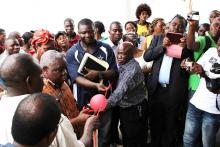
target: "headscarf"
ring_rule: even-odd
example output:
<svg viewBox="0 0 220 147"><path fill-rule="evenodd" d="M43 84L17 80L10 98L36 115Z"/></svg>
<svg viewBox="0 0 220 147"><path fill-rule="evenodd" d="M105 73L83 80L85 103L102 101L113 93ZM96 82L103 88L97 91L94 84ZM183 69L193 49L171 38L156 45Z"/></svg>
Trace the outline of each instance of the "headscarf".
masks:
<svg viewBox="0 0 220 147"><path fill-rule="evenodd" d="M50 32L47 30L42 29L35 31L35 32L33 36L32 44L33 48L35 48L36 50L37 44L41 43L39 44L47 44L50 40L54 40L54 38Z"/></svg>

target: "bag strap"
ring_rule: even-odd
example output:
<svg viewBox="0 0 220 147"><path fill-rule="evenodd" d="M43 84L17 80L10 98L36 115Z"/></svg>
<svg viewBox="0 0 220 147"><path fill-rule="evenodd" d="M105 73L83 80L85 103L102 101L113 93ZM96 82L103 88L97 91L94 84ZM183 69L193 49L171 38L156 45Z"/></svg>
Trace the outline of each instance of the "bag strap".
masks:
<svg viewBox="0 0 220 147"><path fill-rule="evenodd" d="M217 101L218 97L218 93L216 96L216 107L220 112L220 110L218 103L218 99Z"/></svg>
<svg viewBox="0 0 220 147"><path fill-rule="evenodd" d="M204 50L203 48L203 53L205 53L211 46L211 40L209 36L205 36L205 38L206 44Z"/></svg>
<svg viewBox="0 0 220 147"><path fill-rule="evenodd" d="M204 36L205 38L205 46L202 52L199 56L196 61L198 61L201 56L211 47L211 38L210 40L209 36Z"/></svg>

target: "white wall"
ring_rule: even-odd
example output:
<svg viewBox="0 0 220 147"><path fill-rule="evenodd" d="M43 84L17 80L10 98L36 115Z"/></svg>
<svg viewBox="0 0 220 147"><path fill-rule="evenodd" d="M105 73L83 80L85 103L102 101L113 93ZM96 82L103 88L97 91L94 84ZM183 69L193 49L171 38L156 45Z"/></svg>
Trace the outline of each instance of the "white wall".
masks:
<svg viewBox="0 0 220 147"><path fill-rule="evenodd" d="M110 23L111 22L116 20L124 23L129 20L136 20L135 15L135 11L137 6L141 3L148 3L152 8L152 15L149 19L149 21L156 17L163 17L167 22L177 13L186 16L187 11L185 1L183 0L1 0L0 17L0 21L1 19L0 28L5 29L7 33L17 30L23 33L23 32L37 29L42 28L49 29L50 31L55 33L59 30L63 30L63 20L68 17L74 18L75 22L75 26L80 19L85 17L90 18L94 21L98 20L103 21L106 26L107 31ZM208 22L208 15L211 10L215 9L219 9L220 4L220 0L193 0L193 9L200 11L201 18L201 22Z"/></svg>

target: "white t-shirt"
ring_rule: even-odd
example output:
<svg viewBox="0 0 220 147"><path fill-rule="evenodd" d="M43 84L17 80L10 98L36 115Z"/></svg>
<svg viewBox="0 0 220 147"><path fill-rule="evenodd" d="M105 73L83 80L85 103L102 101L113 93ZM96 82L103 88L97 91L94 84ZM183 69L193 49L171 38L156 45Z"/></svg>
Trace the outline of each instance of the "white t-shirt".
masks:
<svg viewBox="0 0 220 147"><path fill-rule="evenodd" d="M198 88L190 101L195 107L201 110L205 111L209 113L216 114L220 114L220 112L216 107L216 98L217 94L215 94L209 91L206 87L206 82L204 78L201 78ZM208 77L212 79L220 78L220 74L215 74L209 71L214 63L220 63L220 57L218 56L217 49L215 48L209 48L205 53L198 61L197 63L200 64L203 68ZM220 98L220 95L218 95L218 98Z"/></svg>
<svg viewBox="0 0 220 147"><path fill-rule="evenodd" d="M22 100L29 95L28 94L24 95L23 95L11 97L3 96L0 100L0 123L0 144L13 143L13 138L11 134L11 130L12 120L17 107L21 100ZM63 115L61 115L62 122L59 125L58 129L57 134L54 140L50 146L53 147L84 147L84 145L79 139L78 141L75 132L74 134L73 128L68 118Z"/></svg>
<svg viewBox="0 0 220 147"><path fill-rule="evenodd" d="M103 41L103 42L109 45L110 45L111 49L112 48L116 58L117 50L117 46L113 44L113 43L110 38L107 39ZM121 42L121 40L120 40L118 44L122 43Z"/></svg>

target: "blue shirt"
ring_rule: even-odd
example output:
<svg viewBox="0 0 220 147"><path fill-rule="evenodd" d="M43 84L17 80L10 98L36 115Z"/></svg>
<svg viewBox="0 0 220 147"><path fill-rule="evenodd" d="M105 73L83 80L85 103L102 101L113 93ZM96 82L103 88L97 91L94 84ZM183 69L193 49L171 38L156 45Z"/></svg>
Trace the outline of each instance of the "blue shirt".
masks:
<svg viewBox="0 0 220 147"><path fill-rule="evenodd" d="M0 143L0 147L14 147L16 146L10 143L5 144L7 145L1 145Z"/></svg>
<svg viewBox="0 0 220 147"><path fill-rule="evenodd" d="M85 51L80 44L80 40L78 43L73 46L68 50L66 55L67 65L68 71L72 81L74 83L76 78L79 76L81 76L77 71L81 61L85 53ZM106 61L109 65L109 69L116 71L117 71L117 67L116 63L115 56L112 49L109 45L99 41L96 41L96 48L94 48L92 55L93 55L98 58ZM77 85L77 99L78 103L80 106L84 106L89 103L90 98L96 94L100 93L97 91L99 90L87 88Z"/></svg>

